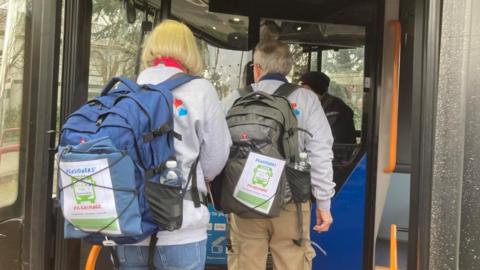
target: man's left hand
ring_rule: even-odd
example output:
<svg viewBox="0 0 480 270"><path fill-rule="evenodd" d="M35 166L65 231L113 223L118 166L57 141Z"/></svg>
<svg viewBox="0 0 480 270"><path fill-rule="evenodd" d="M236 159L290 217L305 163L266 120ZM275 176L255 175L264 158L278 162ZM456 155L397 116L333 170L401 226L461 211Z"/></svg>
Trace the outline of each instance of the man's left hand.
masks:
<svg viewBox="0 0 480 270"><path fill-rule="evenodd" d="M316 224L313 229L319 233L328 231L330 226L333 222L333 219L330 211L317 208L316 211L316 215L317 219Z"/></svg>

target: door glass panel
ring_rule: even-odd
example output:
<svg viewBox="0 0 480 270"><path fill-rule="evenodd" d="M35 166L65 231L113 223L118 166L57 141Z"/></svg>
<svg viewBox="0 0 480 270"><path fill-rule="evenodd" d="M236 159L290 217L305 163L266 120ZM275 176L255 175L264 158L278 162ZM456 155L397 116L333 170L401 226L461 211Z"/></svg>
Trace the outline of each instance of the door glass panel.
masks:
<svg viewBox="0 0 480 270"><path fill-rule="evenodd" d="M126 13L122 1L100 0L94 0L93 5L90 60L89 77L89 99L100 94L102 88L112 77L120 75L126 76L132 79L135 79L135 71L141 46L141 25L144 18L144 14L137 10L136 21L132 24L128 23ZM149 21L153 21L152 17Z"/></svg>
<svg viewBox="0 0 480 270"><path fill-rule="evenodd" d="M60 36L59 59L59 72L60 76L58 76L58 83L57 100L56 123L56 130L55 145L59 145L59 141L61 132L60 127L62 123L60 122L61 118L60 119L61 113L61 109L62 79L63 58L64 40L64 25L65 24L61 23L60 32ZM57 175L58 169L58 163L55 159L54 166L53 180L52 191L52 197L56 197L57 193L58 173ZM64 22L65 14L65 0L62 0L61 22Z"/></svg>
<svg viewBox="0 0 480 270"><path fill-rule="evenodd" d="M310 67L310 71L318 71L318 52L316 51L312 51L311 54Z"/></svg>
<svg viewBox="0 0 480 270"><path fill-rule="evenodd" d="M249 66L252 58L252 51L241 51L224 49L216 47L202 40L198 40L199 49L205 62L205 68L203 77L210 81L214 86L220 99L224 98L233 91L240 88L245 87L246 78L244 73Z"/></svg>
<svg viewBox="0 0 480 270"><path fill-rule="evenodd" d="M305 73L308 72L308 53L304 52L303 47L298 44L290 44L289 47L293 57L294 63L292 69L290 73L287 77L291 82L295 84L299 82L299 78Z"/></svg>
<svg viewBox="0 0 480 270"><path fill-rule="evenodd" d="M325 73L330 79L330 84L328 90L328 94L332 97L336 97L342 100L353 112L353 125L356 132L356 142L360 143L360 135L362 124L363 102L364 93L363 91L364 63L364 46L355 48L327 50L322 52L321 71ZM336 139L344 137L343 129L337 128L331 128L335 141L333 148L334 152L334 176L337 181L337 185L339 188L349 175L352 168L351 166L354 159L360 148L353 143L339 143ZM329 110L327 109L326 115L329 116ZM351 123L351 117L348 122ZM324 102L324 97L321 101Z"/></svg>
<svg viewBox="0 0 480 270"><path fill-rule="evenodd" d="M329 76L331 80L329 89L329 93L342 99L354 112L354 122L356 130L361 130L362 115L363 109L363 88L364 66L364 46L351 49L328 50L322 52L322 71Z"/></svg>
<svg viewBox="0 0 480 270"><path fill-rule="evenodd" d="M1 59L0 70L0 208L12 205L17 200L18 194L19 152L20 142L23 81L25 34L26 0L15 0L5 1L0 1L0 55Z"/></svg>

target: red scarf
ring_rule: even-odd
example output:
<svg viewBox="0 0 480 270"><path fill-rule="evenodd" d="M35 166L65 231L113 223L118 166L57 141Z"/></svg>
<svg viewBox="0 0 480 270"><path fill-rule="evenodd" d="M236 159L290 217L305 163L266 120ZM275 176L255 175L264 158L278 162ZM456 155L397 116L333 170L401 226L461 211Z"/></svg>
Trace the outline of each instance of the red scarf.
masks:
<svg viewBox="0 0 480 270"><path fill-rule="evenodd" d="M168 57L159 57L153 60L153 66L158 66L156 65L162 64L168 67L174 67L179 69L186 73L187 73L187 69L178 61L172 58Z"/></svg>

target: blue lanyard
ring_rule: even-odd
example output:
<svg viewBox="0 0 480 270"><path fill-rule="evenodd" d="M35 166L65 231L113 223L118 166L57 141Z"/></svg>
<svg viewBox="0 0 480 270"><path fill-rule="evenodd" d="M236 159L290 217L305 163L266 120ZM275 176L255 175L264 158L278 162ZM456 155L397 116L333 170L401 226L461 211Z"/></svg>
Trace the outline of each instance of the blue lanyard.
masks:
<svg viewBox="0 0 480 270"><path fill-rule="evenodd" d="M288 83L288 79L287 81L286 77L279 73L268 73L270 74L266 74L260 78L260 81L267 80L274 80L283 81L284 83Z"/></svg>

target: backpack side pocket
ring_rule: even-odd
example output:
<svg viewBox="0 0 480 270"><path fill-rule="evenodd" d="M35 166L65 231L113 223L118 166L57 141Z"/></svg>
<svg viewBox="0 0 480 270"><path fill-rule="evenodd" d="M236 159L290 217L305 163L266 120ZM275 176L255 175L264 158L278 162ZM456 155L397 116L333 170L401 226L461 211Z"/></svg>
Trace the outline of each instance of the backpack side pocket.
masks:
<svg viewBox="0 0 480 270"><path fill-rule="evenodd" d="M156 223L167 230L172 231L180 228L183 221L183 198L180 187L175 187L166 185L156 182L146 180L145 183L145 196L148 202L151 213Z"/></svg>
<svg viewBox="0 0 480 270"><path fill-rule="evenodd" d="M285 169L287 180L292 196L293 201L297 203L303 203L309 201L311 196L311 176L310 172L300 171L295 169L292 164L286 164Z"/></svg>

